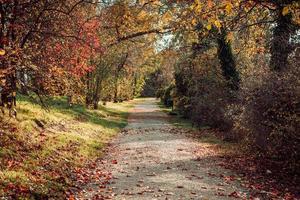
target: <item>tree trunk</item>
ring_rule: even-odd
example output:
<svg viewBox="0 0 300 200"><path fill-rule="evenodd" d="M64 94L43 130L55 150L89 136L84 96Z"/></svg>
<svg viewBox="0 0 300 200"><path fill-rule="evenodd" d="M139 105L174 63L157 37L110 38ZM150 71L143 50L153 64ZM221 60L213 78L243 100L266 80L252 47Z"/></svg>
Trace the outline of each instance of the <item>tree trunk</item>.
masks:
<svg viewBox="0 0 300 200"><path fill-rule="evenodd" d="M21 69L18 74L19 74L20 84L21 82L20 87L20 93L24 95L28 95L29 94L28 91L27 84L26 73L24 69Z"/></svg>
<svg viewBox="0 0 300 200"><path fill-rule="evenodd" d="M93 96L93 107L94 109L98 109L98 106L100 98L100 81L101 83L100 79L99 74L96 79L94 95Z"/></svg>
<svg viewBox="0 0 300 200"><path fill-rule="evenodd" d="M67 103L69 107L72 107L73 105L73 96L72 95L68 95L67 98Z"/></svg>
<svg viewBox="0 0 300 200"><path fill-rule="evenodd" d="M87 83L86 99L86 106L88 107L92 104L91 93L91 83L90 85L91 79L91 74L89 71L87 74L87 80L86 85Z"/></svg>
<svg viewBox="0 0 300 200"><path fill-rule="evenodd" d="M291 45L290 40L292 34L295 33L296 29L292 23L292 17L290 14L283 16L282 13L283 7L281 7L278 12L278 18L276 22L277 24L273 31L273 35L271 47L270 51L271 55L270 64L270 68L275 71L280 71L285 68L288 62L288 58L289 54L293 51L292 43Z"/></svg>
<svg viewBox="0 0 300 200"><path fill-rule="evenodd" d="M220 61L222 72L223 70L223 75L228 82L229 87L233 90L238 90L239 88L239 83L240 81L238 72L236 69L236 64L234 59L230 42L226 40L227 33L225 29L222 29L217 40L218 44L218 57Z"/></svg>
<svg viewBox="0 0 300 200"><path fill-rule="evenodd" d="M117 67L115 74L115 86L114 91L115 89L114 94L114 101L115 103L119 102L118 93L120 92L118 91L120 74L122 70L123 69L129 55L130 54L126 53L122 61Z"/></svg>
<svg viewBox="0 0 300 200"><path fill-rule="evenodd" d="M132 90L133 99L137 94L136 95L137 83L137 74L134 74L133 85L133 92Z"/></svg>
<svg viewBox="0 0 300 200"><path fill-rule="evenodd" d="M93 105L93 109L97 110L99 107L99 106L98 103L99 105L99 100L95 99L94 98Z"/></svg>
<svg viewBox="0 0 300 200"><path fill-rule="evenodd" d="M114 90L114 103L117 103L118 101L118 82L116 79L116 82Z"/></svg>

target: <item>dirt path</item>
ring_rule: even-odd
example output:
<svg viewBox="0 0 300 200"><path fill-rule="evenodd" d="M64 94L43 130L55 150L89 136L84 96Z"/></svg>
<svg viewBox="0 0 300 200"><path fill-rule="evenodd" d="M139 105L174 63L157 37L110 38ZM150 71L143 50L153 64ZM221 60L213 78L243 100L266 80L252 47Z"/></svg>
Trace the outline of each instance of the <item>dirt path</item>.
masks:
<svg viewBox="0 0 300 200"><path fill-rule="evenodd" d="M129 124L121 136L113 142L108 154L94 170L94 174L100 173L99 179L91 183L86 184L81 191L77 194L76 198L81 199L135 199L139 200L146 199L229 199L245 194L246 190L241 187L239 182L230 180L231 172L217 165L218 159L211 155L207 150L206 144L195 141L181 134L174 134L174 127L168 123L167 114L160 112L155 99L148 99L135 107L129 118ZM201 152L202 148L206 153Z"/></svg>

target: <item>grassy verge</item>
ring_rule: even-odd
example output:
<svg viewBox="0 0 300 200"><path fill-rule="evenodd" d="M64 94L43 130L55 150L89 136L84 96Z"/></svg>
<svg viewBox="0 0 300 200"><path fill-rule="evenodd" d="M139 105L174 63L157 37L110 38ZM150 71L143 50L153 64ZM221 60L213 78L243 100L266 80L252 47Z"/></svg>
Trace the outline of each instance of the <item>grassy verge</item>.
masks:
<svg viewBox="0 0 300 200"><path fill-rule="evenodd" d="M230 153L231 154L235 152L237 148L241 148L239 144L230 142L226 142L220 138L221 133L217 130L211 128L207 126L202 126L198 127L194 125L192 121L189 119L183 118L180 114L175 111L174 111L169 107L167 107L160 102L158 104L162 112L164 112L170 115L169 122L176 127L184 129L190 133L192 137L198 140L202 143L216 147L220 154L226 154Z"/></svg>
<svg viewBox="0 0 300 200"><path fill-rule="evenodd" d="M181 115L174 111L173 112L171 107L166 107L163 103L159 102L158 104L162 112L166 113L172 117L169 118L169 122L175 126L180 128L184 128L196 130L197 128L193 126L193 123L188 119L183 118Z"/></svg>
<svg viewBox="0 0 300 200"><path fill-rule="evenodd" d="M17 119L12 119L4 118L0 124L0 196L9 196L15 199L41 199L51 197L57 199L62 196L65 189L73 183L70 178L73 169L83 166L85 163L101 156L102 150L112 137L116 135L120 130L127 125L127 118L129 109L133 106L134 101L114 104L109 102L106 106L102 106L97 110L91 110L79 105L75 105L69 109L65 98L53 98L48 100L49 110L43 109L37 104L25 97L21 96L18 101L18 115Z"/></svg>

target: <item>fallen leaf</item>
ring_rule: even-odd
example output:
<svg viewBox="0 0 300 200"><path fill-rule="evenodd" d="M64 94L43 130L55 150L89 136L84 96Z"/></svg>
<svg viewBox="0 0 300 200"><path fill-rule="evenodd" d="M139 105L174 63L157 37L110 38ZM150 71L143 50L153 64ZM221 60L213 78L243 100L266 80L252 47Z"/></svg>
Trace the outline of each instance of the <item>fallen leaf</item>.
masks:
<svg viewBox="0 0 300 200"><path fill-rule="evenodd" d="M118 164L117 160L112 160L112 164Z"/></svg>

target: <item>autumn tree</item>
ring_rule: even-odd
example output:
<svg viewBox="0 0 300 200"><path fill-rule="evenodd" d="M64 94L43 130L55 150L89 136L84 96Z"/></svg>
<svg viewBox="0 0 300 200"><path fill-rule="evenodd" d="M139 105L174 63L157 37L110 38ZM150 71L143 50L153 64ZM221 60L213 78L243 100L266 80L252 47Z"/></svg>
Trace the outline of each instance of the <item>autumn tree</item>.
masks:
<svg viewBox="0 0 300 200"><path fill-rule="evenodd" d="M132 98L140 93L146 71L144 69L149 56L153 55L155 36L154 36L158 31L153 25L157 19L155 10L153 7L138 3L134 4L128 4L127 2L119 1L103 7L100 11L99 20L104 22L100 27L98 34L103 42L103 46L105 50L104 54L99 55L93 60L96 64L96 68L87 74L87 94L86 101L87 105L93 104L96 109L99 100L112 100L116 102ZM101 68L106 69L104 74Z"/></svg>
<svg viewBox="0 0 300 200"><path fill-rule="evenodd" d="M81 0L79 1L67 0L65 1L1 1L0 7L1 13L1 32L0 36L1 40L1 73L3 77L3 96L8 95L15 95L19 84L23 92L29 90L39 94L42 93L46 94L56 90L62 92L66 88L54 89L61 86L53 77L61 77L55 79L61 81L63 77L65 84L70 76L78 77L81 76L91 69L88 62L93 54L100 51L100 44L98 38L94 36L98 25L98 21L93 20L92 16L96 13L95 5L90 2ZM64 87L68 87L67 83ZM67 76L60 76L63 74Z"/></svg>

